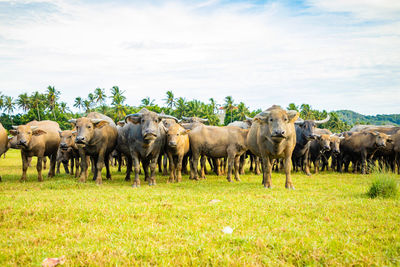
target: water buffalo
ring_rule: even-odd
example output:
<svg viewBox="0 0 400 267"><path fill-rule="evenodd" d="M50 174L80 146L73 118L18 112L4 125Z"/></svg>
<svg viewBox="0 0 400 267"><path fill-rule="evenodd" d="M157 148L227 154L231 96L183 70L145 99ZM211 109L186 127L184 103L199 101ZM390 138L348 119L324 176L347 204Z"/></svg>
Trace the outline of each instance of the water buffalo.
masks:
<svg viewBox="0 0 400 267"><path fill-rule="evenodd" d="M247 137L247 145L251 152L262 159L263 180L262 182L264 186L270 188L271 186L271 176L273 159L284 158L284 165L286 177L285 187L294 189L290 176L291 166L291 159L293 150L296 144L296 134L294 124L300 114L295 110L285 111L279 106L274 105L270 108L256 115Z"/></svg>
<svg viewBox="0 0 400 267"><path fill-rule="evenodd" d="M299 119L295 122L296 140L296 145L293 152L292 158L294 167L296 171L300 167L304 168L305 173L309 176L311 175L309 168L308 158L309 156L309 149L311 140L315 139L317 135L315 133L316 126L320 124L328 122L330 118L329 114L324 120L307 120Z"/></svg>
<svg viewBox="0 0 400 267"><path fill-rule="evenodd" d="M310 144L309 155L310 163L311 161L314 165L314 172L317 174L319 171L319 164L322 159L323 161L325 156L326 158L326 153L330 151L331 147L331 140L330 135L324 134L320 135L318 135L315 140L312 140Z"/></svg>
<svg viewBox="0 0 400 267"><path fill-rule="evenodd" d="M228 167L227 179L230 183L233 166L235 170L235 179L240 182L239 173L239 157L247 150L246 141L248 130L242 129L238 127L234 127L228 126L222 127L202 125L198 125L192 129L189 133L190 146L192 154L191 165L191 178L197 180L198 180L197 165L198 167L198 160L200 156L205 156L215 158L227 157ZM203 172L201 176L204 176Z"/></svg>
<svg viewBox="0 0 400 267"><path fill-rule="evenodd" d="M345 138L341 141L340 146L340 155L338 165L339 172L342 172L342 163L345 161L349 161L353 162L354 171L356 171L356 166L359 161L361 164L361 173L363 174L367 173L366 167L367 165L367 160L370 162L374 154L379 148L385 147L387 142L393 142L389 135L373 131L375 132L354 132L350 135L345 135ZM347 172L347 166L346 169Z"/></svg>
<svg viewBox="0 0 400 267"><path fill-rule="evenodd" d="M161 122L163 118L169 118L179 120L169 115L161 115L143 108L139 113L126 115L125 120L130 126L128 134L128 140L130 152L133 162L135 174L135 178L132 187L140 187L140 181L139 177L140 167L139 161L143 162L143 167L145 174L145 179L148 180L150 186L156 184L155 172L157 161L165 145L166 138L164 126ZM149 166L151 174L149 176Z"/></svg>
<svg viewBox="0 0 400 267"><path fill-rule="evenodd" d="M116 146L118 133L115 124L112 119L102 114L95 112L91 112L85 117L70 120L68 121L74 124L77 132L75 142L78 147L81 160L81 171L79 181L86 182L88 165L87 156L89 156L93 159L94 171L94 176L93 178L97 184L102 184L101 171L105 164L107 173L106 174L107 179L111 179L111 175L109 167L109 156Z"/></svg>
<svg viewBox="0 0 400 267"><path fill-rule="evenodd" d="M74 166L75 168L75 177L79 177L79 151L78 147L75 142L76 137L77 133L76 130L64 130L66 131L61 131L59 132L60 136L60 143L59 150L60 150L59 154L60 160L64 163L68 163L68 161L71 161L71 170L70 174L74 176ZM59 168L59 166L56 167Z"/></svg>
<svg viewBox="0 0 400 267"><path fill-rule="evenodd" d="M125 123L125 121L120 121L117 126L118 136L117 141L117 145L115 151L117 152L118 162L118 171L121 171L122 158L122 154L126 159L127 168L126 172L125 181L129 181L131 180L130 176L132 171L132 158L129 147L129 132L131 128L132 124Z"/></svg>
<svg viewBox="0 0 400 267"><path fill-rule="evenodd" d="M250 158L250 171L253 171L253 161L254 163L254 170L255 174L260 174L259 167L259 158L255 156L248 150L247 152L240 157L240 174L244 174L246 172L244 171L245 161L246 157L249 156ZM242 121L235 121L228 124L228 126L236 126L243 129L250 129L253 119L251 118L246 116L246 119Z"/></svg>
<svg viewBox="0 0 400 267"><path fill-rule="evenodd" d="M173 182L175 181L180 182L182 177L181 178L182 162L183 158L189 151L190 146L188 134L189 130L184 129L182 126L176 123L172 124L167 121L163 121L164 125L166 129L166 134L167 138L166 143L166 150L170 164L171 169L170 174L169 182Z"/></svg>
<svg viewBox="0 0 400 267"><path fill-rule="evenodd" d="M8 149L8 138L7 133L5 129L0 122L0 156L4 154ZM0 182L1 180L1 173L0 175Z"/></svg>
<svg viewBox="0 0 400 267"><path fill-rule="evenodd" d="M17 138L16 142L21 151L23 173L22 174L21 181L26 181L26 173L29 162L29 158L35 156L38 158L37 162L38 180L43 182L42 173L42 161L46 156L50 157L50 165L48 177L53 177L55 174L55 167L58 149L60 141L59 133L60 129L58 123L53 121L49 121L35 121L24 125L14 126L10 133Z"/></svg>

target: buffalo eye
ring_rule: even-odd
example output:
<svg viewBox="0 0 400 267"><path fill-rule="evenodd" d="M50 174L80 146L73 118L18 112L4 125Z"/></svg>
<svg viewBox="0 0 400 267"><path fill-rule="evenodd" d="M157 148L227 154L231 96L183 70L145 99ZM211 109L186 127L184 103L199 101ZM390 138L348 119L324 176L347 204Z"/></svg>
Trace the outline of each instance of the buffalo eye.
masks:
<svg viewBox="0 0 400 267"><path fill-rule="evenodd" d="M288 118L284 118L285 123L287 120L288 122Z"/></svg>
<svg viewBox="0 0 400 267"><path fill-rule="evenodd" d="M28 132L28 134L32 134L32 132Z"/></svg>
<svg viewBox="0 0 400 267"><path fill-rule="evenodd" d="M273 120L274 119L270 118L269 121L272 122Z"/></svg>

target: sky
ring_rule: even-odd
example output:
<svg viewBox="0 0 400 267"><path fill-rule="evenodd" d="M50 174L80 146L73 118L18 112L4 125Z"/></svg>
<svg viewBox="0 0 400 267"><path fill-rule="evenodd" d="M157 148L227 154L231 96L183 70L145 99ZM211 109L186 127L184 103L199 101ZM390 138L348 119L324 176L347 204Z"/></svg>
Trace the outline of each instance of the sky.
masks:
<svg viewBox="0 0 400 267"><path fill-rule="evenodd" d="M222 104L226 96L231 95L236 103L243 102L252 109L260 108L265 109L276 103L284 107L293 102L297 104L307 103L316 109L334 110L348 109L368 115L400 113L400 0L305 0L301 1L181 0L130 0L99 1L91 0L0 0L0 93L15 97L24 92L45 91L49 84L62 92L61 98L71 106L77 96L85 97L97 87L104 88L108 94L111 87L116 85L126 92L127 104L138 106L142 98L149 97L162 105L167 90L172 90L176 97L184 97L188 100L197 99L207 102L212 97Z"/></svg>

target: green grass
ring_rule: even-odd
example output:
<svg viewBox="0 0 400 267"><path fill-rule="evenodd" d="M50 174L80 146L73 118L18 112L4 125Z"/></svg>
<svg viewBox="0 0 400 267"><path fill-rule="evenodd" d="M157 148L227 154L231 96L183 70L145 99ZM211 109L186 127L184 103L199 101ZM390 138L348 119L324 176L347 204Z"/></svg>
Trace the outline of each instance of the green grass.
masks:
<svg viewBox="0 0 400 267"><path fill-rule="evenodd" d="M38 183L35 167L29 169L28 182L20 184L21 166L19 151L8 151L6 159L0 159L0 170L4 179L0 186L0 266L19 265L39 265L44 258L66 255L66 266L139 265L266 265L273 266L302 265L400 265L400 202L395 199L369 198L366 193L374 177L369 175L324 173L310 177L297 173L292 177L296 190L285 190L284 185L284 174L273 173L273 189L264 189L261 185L261 177L250 174L241 176L242 182L228 183L225 178L209 175L206 180L195 182L184 176L182 184L166 184L166 177L157 176L158 185L154 187L145 186L142 175L142 187L134 189L124 180L124 174L113 171L113 181L104 181L103 186L96 186L91 180L84 184L77 183L75 178L64 174ZM234 229L233 234L225 234L221 231L227 225ZM209 203L218 198L221 202Z"/></svg>
<svg viewBox="0 0 400 267"><path fill-rule="evenodd" d="M387 173L380 171L378 171L373 174L374 178L375 177L371 185L367 194L370 198L375 198L379 197L386 198L394 198L398 197L399 193L399 189L398 182L396 178L396 174L391 173Z"/></svg>

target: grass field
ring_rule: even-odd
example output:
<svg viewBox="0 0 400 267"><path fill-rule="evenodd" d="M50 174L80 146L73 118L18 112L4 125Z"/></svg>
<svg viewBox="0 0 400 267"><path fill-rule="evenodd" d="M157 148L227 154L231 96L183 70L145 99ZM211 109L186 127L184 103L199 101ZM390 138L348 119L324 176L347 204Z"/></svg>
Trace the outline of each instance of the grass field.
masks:
<svg viewBox="0 0 400 267"><path fill-rule="evenodd" d="M45 176L45 182L38 183L35 166L29 169L28 182L20 184L21 164L19 151L9 150L6 159L0 158L0 171L4 179L0 186L0 266L17 266L39 265L45 257L66 256L66 266L145 265L265 265L273 266L303 265L400 265L400 199L370 199L365 195L374 175L324 173L310 177L297 173L292 177L296 190L285 190L284 185L284 175L276 172L272 176L273 189L264 189L261 185L261 177L250 174L241 176L242 182L228 183L225 178L209 175L206 180L195 182L184 176L182 184L166 184L166 177L157 176L158 186L149 187L142 181L142 187L134 190L124 179L124 174L113 171L113 181L104 181L103 186L97 186L91 181L84 184L77 183L75 178L64 174L50 179ZM226 225L233 228L233 234L226 234L221 231ZM215 198L221 202L212 202Z"/></svg>

